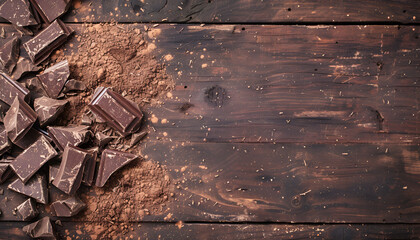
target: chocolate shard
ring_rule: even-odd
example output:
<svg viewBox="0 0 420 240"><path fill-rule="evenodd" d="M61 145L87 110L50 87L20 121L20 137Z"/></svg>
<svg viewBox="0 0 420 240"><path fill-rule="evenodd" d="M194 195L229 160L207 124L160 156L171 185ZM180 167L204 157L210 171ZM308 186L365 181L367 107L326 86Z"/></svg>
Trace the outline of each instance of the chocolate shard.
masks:
<svg viewBox="0 0 420 240"><path fill-rule="evenodd" d="M89 154L88 152L79 148L67 145L64 150L62 160L58 172L53 181L52 184L67 194L72 195L78 190L82 181L84 168L87 159Z"/></svg>
<svg viewBox="0 0 420 240"><path fill-rule="evenodd" d="M129 147L132 147L138 143L147 135L147 132L145 131L143 131L139 133L134 133L131 138L130 145Z"/></svg>
<svg viewBox="0 0 420 240"><path fill-rule="evenodd" d="M8 158L0 160L0 184L4 182L8 179L13 175L13 172L9 165L14 160L10 159L6 159Z"/></svg>
<svg viewBox="0 0 420 240"><path fill-rule="evenodd" d="M34 37L25 43L23 45L33 63L37 65L45 60L53 51L64 43L71 34L73 30L68 27L62 22L58 19Z"/></svg>
<svg viewBox="0 0 420 240"><path fill-rule="evenodd" d="M55 178L55 177L57 174L59 169L59 165L50 165L49 168L49 183L53 183L52 182Z"/></svg>
<svg viewBox="0 0 420 240"><path fill-rule="evenodd" d="M51 126L47 127L50 136L58 148L59 148L62 152L67 144L74 146L78 146L86 142L89 138L91 134L91 131L90 131L88 126L81 126L59 127L49 127Z"/></svg>
<svg viewBox="0 0 420 240"><path fill-rule="evenodd" d="M32 127L23 137L18 140L14 142L15 145L24 150L25 149L26 149L38 140L41 135L42 137L42 133L38 130Z"/></svg>
<svg viewBox="0 0 420 240"><path fill-rule="evenodd" d="M4 3L0 8L0 17L2 17L16 26L21 27L35 25L39 24L38 23L34 17L30 4L27 0L8 0L4 2Z"/></svg>
<svg viewBox="0 0 420 240"><path fill-rule="evenodd" d="M59 115L64 111L65 107L68 103L68 101L66 100L58 100L46 97L41 97L34 100L34 107L36 114L37 112L38 117L41 127L43 127L51 123L56 120Z"/></svg>
<svg viewBox="0 0 420 240"><path fill-rule="evenodd" d="M2 155L10 149L12 145L11 144L7 136L7 132L4 125L2 124L0 124L0 156Z"/></svg>
<svg viewBox="0 0 420 240"><path fill-rule="evenodd" d="M16 97L18 97L24 100L27 100L29 96L29 90L24 87L19 83L13 80L7 75L4 72L3 74L0 70L0 100L1 100L5 103L10 106L13 102Z"/></svg>
<svg viewBox="0 0 420 240"><path fill-rule="evenodd" d="M0 49L0 63L9 75L12 74L13 70L14 70L17 63L19 57L20 49L19 45L20 41L19 38L15 37L3 45Z"/></svg>
<svg viewBox="0 0 420 240"><path fill-rule="evenodd" d="M82 210L86 207L86 204L82 202L79 198L75 197L71 197L64 200L60 200L52 203L51 206L51 211L54 216L61 217L71 217L76 215Z"/></svg>
<svg viewBox="0 0 420 240"><path fill-rule="evenodd" d="M25 83L26 87L30 90L31 94L34 98L38 98L44 96L48 96L48 95L37 77L32 77L34 78L26 79L25 78Z"/></svg>
<svg viewBox="0 0 420 240"><path fill-rule="evenodd" d="M58 155L58 154L45 137L41 136L39 139L17 157L10 165L11 167L21 180L25 183L46 163L51 159Z"/></svg>
<svg viewBox="0 0 420 240"><path fill-rule="evenodd" d="M30 197L34 199L38 202L43 204L47 204L48 200L48 191L45 176L37 174L33 177L25 184L19 179L16 179L15 181L8 185L8 189L12 190Z"/></svg>
<svg viewBox="0 0 420 240"><path fill-rule="evenodd" d="M143 115L140 109L136 104L121 96L120 94L116 93L108 88L99 87L97 88L89 105L90 109L98 116L113 128L117 131L124 136L126 136L133 132L135 132L140 128Z"/></svg>
<svg viewBox="0 0 420 240"><path fill-rule="evenodd" d="M37 75L37 76L44 88L48 95L52 98L57 98L60 94L70 74L69 66L67 60L64 60L52 66L47 69L41 74Z"/></svg>
<svg viewBox="0 0 420 240"><path fill-rule="evenodd" d="M38 215L38 212L36 208L36 204L33 200L29 198L21 204L16 208L17 212L20 216L23 221L27 221L32 219Z"/></svg>
<svg viewBox="0 0 420 240"><path fill-rule="evenodd" d="M35 65L28 59L23 57L19 57L14 70L11 76L11 78L17 81L18 80L27 73L33 72L37 72L42 68Z"/></svg>
<svg viewBox="0 0 420 240"><path fill-rule="evenodd" d="M99 149L100 148L96 147L87 150L89 154L88 153L88 158L87 158L84 170L82 182L86 185L88 186L92 186L94 180L94 176L96 167L96 162L97 156Z"/></svg>
<svg viewBox="0 0 420 240"><path fill-rule="evenodd" d="M56 239L54 229L49 217L45 217L35 222L25 226L21 230L29 236L29 237L34 238L48 239L48 240L52 239Z"/></svg>
<svg viewBox="0 0 420 240"><path fill-rule="evenodd" d="M133 154L114 150L107 149L102 152L102 154L97 177L95 185L99 187L103 187L111 175L119 169L136 159L138 159L138 156Z"/></svg>
<svg viewBox="0 0 420 240"><path fill-rule="evenodd" d="M114 139L116 138L105 134L101 132L97 132L95 135L95 139L94 141L97 146L101 147L101 148L106 146L108 143Z"/></svg>
<svg viewBox="0 0 420 240"><path fill-rule="evenodd" d="M86 89L86 85L81 81L75 80L76 79L71 79L67 81L64 87L63 92L64 93L74 92L83 91Z"/></svg>
<svg viewBox="0 0 420 240"><path fill-rule="evenodd" d="M12 104L10 108L7 112L4 118L4 124L9 138L12 142L16 142L23 138L27 132L28 132L35 122L37 118L35 111L24 101L20 97L16 97Z"/></svg>
<svg viewBox="0 0 420 240"><path fill-rule="evenodd" d="M65 13L68 9L70 5L71 0L30 0L34 7L37 11L41 17L46 23L50 23Z"/></svg>

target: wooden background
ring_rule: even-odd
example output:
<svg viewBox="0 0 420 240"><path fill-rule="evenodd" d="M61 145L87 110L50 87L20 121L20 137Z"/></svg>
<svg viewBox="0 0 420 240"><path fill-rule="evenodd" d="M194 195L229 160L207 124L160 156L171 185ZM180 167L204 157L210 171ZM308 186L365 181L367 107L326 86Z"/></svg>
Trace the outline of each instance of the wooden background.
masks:
<svg viewBox="0 0 420 240"><path fill-rule="evenodd" d="M144 25L151 27L148 36L156 46L156 53L165 64L176 85L171 97L164 100L164 105L147 109L148 118L153 115L159 119L158 123L149 123L157 130L149 135L143 146L143 155L167 166L176 185L176 200L169 204L168 211L174 215L169 219L165 215L147 216L142 222L132 221L135 238L196 239L289 239L420 239L420 114L419 110L420 48L420 2L403 0L387 1L312 1L210 0L182 1L99 0L76 2L64 19L78 33L82 22L96 23L117 20L124 27L144 29ZM25 224L3 209L0 226L7 239L23 236L19 229ZM1 209L13 208L21 202L18 196L6 201L5 196L12 196L6 188L0 204ZM61 234L66 230L77 236L77 218L62 222L64 227L57 229ZM3 24L8 33L13 31L9 24ZM182 220L185 227L179 228L174 224ZM75 51L67 46L67 52Z"/></svg>

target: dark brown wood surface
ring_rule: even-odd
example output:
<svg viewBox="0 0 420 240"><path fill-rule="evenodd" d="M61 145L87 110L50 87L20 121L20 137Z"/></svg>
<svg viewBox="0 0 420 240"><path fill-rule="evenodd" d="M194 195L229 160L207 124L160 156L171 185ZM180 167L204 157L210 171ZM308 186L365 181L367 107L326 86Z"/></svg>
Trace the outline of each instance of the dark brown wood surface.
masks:
<svg viewBox="0 0 420 240"><path fill-rule="evenodd" d="M82 3L75 1L76 9L66 16L65 21L79 21L98 22L116 20L120 22L171 22L228 23L272 23L319 22L367 22L371 21L379 22L419 23L420 2L413 0L376 0L354 1L346 0L342 1L316 0L292 1L294 0L280 1L240 0L126 0L111 1L105 0L97 1L89 0Z"/></svg>
<svg viewBox="0 0 420 240"><path fill-rule="evenodd" d="M419 22L420 2L415 0L358 0L354 1L348 0L337 1L323 0L312 0L296 1L292 0L282 1L238 0L122 0L111 1L107 0L74 0L72 10L63 18L67 22L108 22L114 20L120 22L150 22L163 23L168 22L187 23L330 23L334 24L368 22L402 23L407 24ZM1 4L7 0L0 0Z"/></svg>
<svg viewBox="0 0 420 240"><path fill-rule="evenodd" d="M165 63L176 84L174 91L162 99L163 105L149 107L145 112L151 132L143 144L142 153L146 159L160 162L169 170L176 187L176 196L164 214L146 217L140 222L132 215L133 239L233 239L285 238L308 239L419 239L420 233L420 122L418 81L420 77L420 32L416 15L420 10L419 1L305 1L298 3L294 1L162 1L75 1L75 7L64 18L78 34L83 27L79 22L100 22L113 20L129 23L119 25L125 28L149 29L146 34L158 58ZM4 193L0 198L0 232L8 239L24 237L19 229L25 225L11 211L26 198L6 189L7 184L3 184ZM57 229L61 236L88 238L78 217L63 222ZM73 37L65 47L67 55L77 48L77 41ZM8 37L16 31L9 25L2 25ZM212 23L218 24L164 24L165 22ZM60 193L52 187L51 199L59 198ZM174 223L178 221L187 221L180 230ZM144 25L131 22L157 22ZM301 22L309 25L287 25ZM401 27L397 23L414 24ZM258 25L267 22L274 25ZM41 216L50 214L42 211Z"/></svg>

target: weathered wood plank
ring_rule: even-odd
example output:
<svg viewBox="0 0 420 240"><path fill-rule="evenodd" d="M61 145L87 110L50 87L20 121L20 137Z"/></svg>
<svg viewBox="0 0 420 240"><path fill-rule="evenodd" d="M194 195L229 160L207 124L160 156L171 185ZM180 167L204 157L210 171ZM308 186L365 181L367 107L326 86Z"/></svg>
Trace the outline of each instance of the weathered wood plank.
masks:
<svg viewBox="0 0 420 240"><path fill-rule="evenodd" d="M216 26L172 26L166 25L151 29L148 33L157 47L156 52L163 59L173 59L167 62L168 70L175 80L176 86L171 99L166 99L163 107L152 108L151 112L160 120L166 118L168 123L164 124L159 121L153 124L156 129L168 133L172 140L203 142L269 142L380 143L419 143L420 123L418 78L420 74L419 41L420 30L415 27L377 26L239 26L230 25ZM77 42L74 37L70 42L74 47L66 47L68 54L77 48ZM143 25L132 24L123 27L143 29ZM191 104L189 110L179 111L185 103ZM82 25L72 25L76 32L80 32ZM220 91L220 96L215 95Z"/></svg>
<svg viewBox="0 0 420 240"><path fill-rule="evenodd" d="M226 26L160 26L149 33L163 59L170 54L172 60L167 62L168 69L175 78L177 86L173 92L173 99L166 100L164 107L150 110L159 119L168 119L168 124L153 123L156 129L168 133L172 140L189 141L238 142L356 142L419 143L419 89L417 84L419 73L419 29L414 27L380 26L245 26ZM179 111L184 102L192 105L187 111Z"/></svg>
<svg viewBox="0 0 420 240"><path fill-rule="evenodd" d="M144 144L142 153L146 158L158 161L168 169L173 182L176 186L174 200L166 204L166 211L160 215L147 215L141 220L148 221L172 221L253 222L342 223L420 223L420 158L418 146L387 144L376 145L368 144L333 145L329 144L307 144L193 143L187 143L163 141L153 141L149 139ZM0 207L3 213L1 221L19 221L18 217L12 215L12 209L21 203L25 198L7 190L1 198ZM54 187L50 186L50 200L62 198ZM110 179L110 189L125 182ZM96 191L83 188L80 192L94 196ZM129 218L135 222L141 218L134 212ZM79 221L84 219L77 217L72 220ZM7 183L0 187L6 188Z"/></svg>
<svg viewBox="0 0 420 240"><path fill-rule="evenodd" d="M288 23L303 22L361 22L370 21L393 22L414 23L419 21L420 3L414 0L380 1L375 0L363 1L324 1L309 0L299 1L289 0L285 1L235 0L179 0L175 1L159 0L127 0L109 1L105 0L99 1L88 0L86 1L75 1L75 9L64 19L69 22L75 22L92 21L99 22L115 20L119 22L189 22L222 23L273 23L284 22Z"/></svg>
<svg viewBox="0 0 420 240"><path fill-rule="evenodd" d="M420 231L420 226L415 224L403 224L399 225L391 224L371 224L309 225L295 224L297 225L277 224L271 224L267 225L253 224L197 224L185 223L177 225L173 224L149 223L133 224L128 228L131 229L128 233L115 236L118 239L218 239L222 240L237 239L350 239L419 239ZM62 222L63 226L57 226L56 230L59 238L64 239L68 237L71 239L91 239L92 233L86 232L82 223L66 222ZM0 223L0 230L4 239L30 239L21 232L21 228L26 224L15 222L9 223Z"/></svg>

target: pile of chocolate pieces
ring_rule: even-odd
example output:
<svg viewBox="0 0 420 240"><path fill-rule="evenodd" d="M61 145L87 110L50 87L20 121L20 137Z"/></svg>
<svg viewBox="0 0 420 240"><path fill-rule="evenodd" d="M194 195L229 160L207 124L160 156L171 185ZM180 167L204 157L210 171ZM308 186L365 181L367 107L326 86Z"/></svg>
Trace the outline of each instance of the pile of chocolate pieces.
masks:
<svg viewBox="0 0 420 240"><path fill-rule="evenodd" d="M89 120L82 120L81 126L53 126L56 121L69 105L66 97L84 89L83 83L69 78L70 74L68 61L61 61L37 74L33 73L41 69L38 65L44 62L52 52L63 44L71 36L72 30L58 19L68 8L69 4L68 0L7 0L0 8L0 16L8 20L24 34L38 30L31 39L22 44L29 58L20 57L20 41L16 36L0 48L0 183L7 181L11 182L7 188L30 197L13 210L25 221L33 220L38 214L36 203L48 205L48 188L55 187L65 193L66 198L50 204L51 214L58 217L73 217L86 206L75 194L81 185L103 187L112 174L133 160L138 159L138 155L107 148L108 143L115 138L100 132L93 134L90 128L94 120L104 123L125 138L131 134L139 141L145 134L133 134L140 130L143 116L139 106L108 88L99 87L94 93L89 107L93 117ZM48 216L22 228L30 237L55 239L53 224ZM35 76L24 85L20 83L22 75L32 72ZM36 28L42 20L44 21L44 28ZM46 172L49 176L47 184Z"/></svg>

